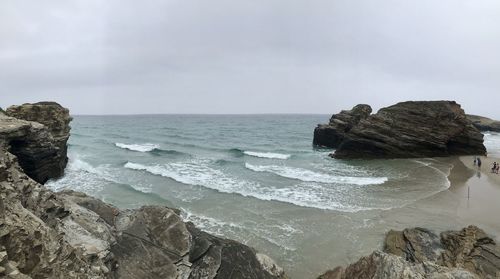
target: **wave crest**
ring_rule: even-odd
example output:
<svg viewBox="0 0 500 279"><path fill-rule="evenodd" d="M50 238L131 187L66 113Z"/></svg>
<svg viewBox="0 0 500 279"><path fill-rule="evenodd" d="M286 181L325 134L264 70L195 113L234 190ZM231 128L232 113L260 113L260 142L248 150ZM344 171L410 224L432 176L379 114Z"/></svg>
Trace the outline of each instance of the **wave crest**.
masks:
<svg viewBox="0 0 500 279"><path fill-rule="evenodd" d="M305 169L282 166L271 165L265 166L258 166L245 163L246 168L256 172L266 172L275 174L282 177L308 182L331 183L338 183L356 185L367 185L382 184L389 180L387 177L362 177L342 176L338 176L322 173L320 173Z"/></svg>
<svg viewBox="0 0 500 279"><path fill-rule="evenodd" d="M166 177L187 185L195 185L218 191L222 193L237 194L247 197L251 197L265 201L275 201L282 202L304 207L351 212L374 209L375 208L350 205L344 201L337 200L336 195L325 191L324 187L318 184L307 184L301 183L292 187L278 188L270 186L265 186L258 183L234 178L220 171L207 166L206 162L202 162L192 161L194 162L172 163L161 165L144 165L131 162L127 162L124 167L130 169L144 171L154 175Z"/></svg>
<svg viewBox="0 0 500 279"><path fill-rule="evenodd" d="M246 155L255 157L271 159L278 159L285 160L290 158L292 156L288 154L273 153L269 152L261 152L247 151L242 152Z"/></svg>
<svg viewBox="0 0 500 279"><path fill-rule="evenodd" d="M115 143L115 147L116 146L120 148L127 149L132 151L143 152L151 152L151 151L159 149L159 145L157 144L148 143L140 144L129 144L119 143Z"/></svg>

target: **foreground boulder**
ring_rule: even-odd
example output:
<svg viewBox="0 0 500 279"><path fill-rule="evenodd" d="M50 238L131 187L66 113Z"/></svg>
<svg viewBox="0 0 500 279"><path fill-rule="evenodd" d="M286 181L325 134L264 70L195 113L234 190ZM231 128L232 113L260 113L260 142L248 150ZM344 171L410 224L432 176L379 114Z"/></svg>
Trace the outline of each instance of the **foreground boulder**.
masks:
<svg viewBox="0 0 500 279"><path fill-rule="evenodd" d="M286 278L282 269L266 256L258 253L252 248L237 242L213 236L196 229L193 224L183 222L176 209L158 206L146 206L139 209L122 210L79 192L67 191L55 193L33 180L19 164L24 160L32 160L33 174L41 173L36 167L45 168L36 159L42 159L49 163L50 156L15 156L11 151L19 151L23 155L24 149L12 147L19 141L26 143L23 147L41 150L51 150L53 156L57 156L59 148L54 141L58 130L62 136L67 129L51 128L40 123L17 119L2 115L0 122L0 278L152 278L247 278L251 279L266 278ZM52 178L51 175L58 176L58 172L46 172L44 178ZM41 120L45 124L52 123Z"/></svg>
<svg viewBox="0 0 500 279"><path fill-rule="evenodd" d="M386 279L417 278L482 278L490 279L500 278L500 249L493 240L480 229L474 226L470 226L459 231L452 231L444 232L439 236L425 229L417 228L400 231L390 231L386 236L384 252L377 251L353 264L345 268L339 267L320 276L319 279L376 278Z"/></svg>
<svg viewBox="0 0 500 279"><path fill-rule="evenodd" d="M500 132L500 121L493 120L489 118L480 116L472 115L467 115L467 118L472 122L475 127L481 131L485 131Z"/></svg>
<svg viewBox="0 0 500 279"><path fill-rule="evenodd" d="M69 123L71 120L68 110L56 103L46 102L41 103L29 104L9 107L4 114L0 114L0 139L10 152L18 157L19 163L24 170L31 178L40 183L45 183L48 179L62 176L68 160L67 155L67 142L70 130Z"/></svg>
<svg viewBox="0 0 500 279"><path fill-rule="evenodd" d="M403 102L380 110L376 113L368 116L364 113L359 113L359 105L349 112L343 112L334 116L328 125L321 125L316 128L314 142L316 144L337 149L333 155L336 158L404 158L427 157L440 157L456 155L486 155L486 149L483 143L483 136L466 117L465 113L457 103L452 101L418 101L416 102ZM369 112L364 104L362 112Z"/></svg>

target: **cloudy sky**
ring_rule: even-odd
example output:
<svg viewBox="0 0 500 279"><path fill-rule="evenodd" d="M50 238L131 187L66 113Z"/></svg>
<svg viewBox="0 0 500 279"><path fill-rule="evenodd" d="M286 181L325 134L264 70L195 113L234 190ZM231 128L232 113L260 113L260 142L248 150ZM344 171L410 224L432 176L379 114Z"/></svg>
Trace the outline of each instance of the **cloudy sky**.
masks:
<svg viewBox="0 0 500 279"><path fill-rule="evenodd" d="M76 114L198 113L333 113L360 103L370 103L375 109L405 100L455 99L468 111L500 119L500 0L301 0L167 0L161 1L105 0L48 0L44 1L2 0L0 4L0 106L45 100L55 100L68 107Z"/></svg>

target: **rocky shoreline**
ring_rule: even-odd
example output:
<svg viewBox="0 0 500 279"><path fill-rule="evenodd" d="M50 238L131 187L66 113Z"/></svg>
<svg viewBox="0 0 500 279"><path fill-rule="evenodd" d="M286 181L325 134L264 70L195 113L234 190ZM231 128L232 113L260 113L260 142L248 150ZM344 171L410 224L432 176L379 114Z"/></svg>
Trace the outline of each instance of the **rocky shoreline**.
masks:
<svg viewBox="0 0 500 279"><path fill-rule="evenodd" d="M139 209L122 210L81 193L70 191L52 192L41 184L48 180L62 175L67 162L66 152L70 118L68 110L57 104L47 102L10 107L0 116L0 277L5 278L240 278L287 278L283 270L268 257L241 243L213 236L197 229L192 223L184 223L178 210L159 206L146 206Z"/></svg>

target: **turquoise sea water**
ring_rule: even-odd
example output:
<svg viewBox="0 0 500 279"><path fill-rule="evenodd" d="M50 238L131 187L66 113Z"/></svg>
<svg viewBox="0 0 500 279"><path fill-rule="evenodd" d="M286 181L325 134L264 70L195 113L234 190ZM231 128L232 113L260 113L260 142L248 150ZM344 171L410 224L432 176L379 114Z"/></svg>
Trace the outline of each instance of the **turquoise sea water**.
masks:
<svg viewBox="0 0 500 279"><path fill-rule="evenodd" d="M410 225L420 219L427 220L424 213L420 216L393 217L389 212L410 207L423 199L427 199L449 188L448 176L451 166L446 160L427 159L401 160L333 160L326 155L332 150L316 149L312 146L313 129L317 124L327 122L329 115L147 115L141 116L74 116L69 144L69 164L65 176L61 179L49 182L48 186L55 190L70 189L82 191L123 208L137 207L147 204L167 205L181 209L184 218L211 233L241 241L271 256L288 271L292 278L312 278L327 269L352 261L374 249L380 242L388 223L396 220L396 227ZM498 137L490 135L489 141L494 142ZM436 227L442 226L436 218Z"/></svg>

